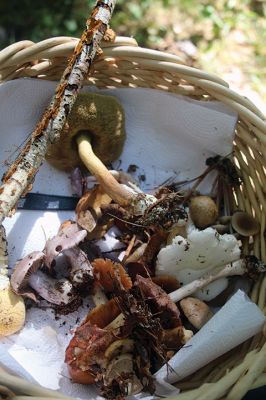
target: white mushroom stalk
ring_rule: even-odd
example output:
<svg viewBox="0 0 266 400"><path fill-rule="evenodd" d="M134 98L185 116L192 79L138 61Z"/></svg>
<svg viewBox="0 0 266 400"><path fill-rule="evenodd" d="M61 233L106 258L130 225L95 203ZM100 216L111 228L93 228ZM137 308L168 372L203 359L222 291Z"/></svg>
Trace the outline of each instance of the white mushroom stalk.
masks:
<svg viewBox="0 0 266 400"><path fill-rule="evenodd" d="M90 18L86 23L86 27L63 75L59 84L56 89L56 92L49 106L43 115L39 123L24 147L18 157L6 173L3 179L3 184L0 190L0 223L6 217L15 206L21 195L27 191L32 183L37 172L43 161L46 154L48 145L53 142L59 137L68 115L75 101L84 79L87 75L93 60L98 50L98 46L104 35L108 26L116 1L116 0L101 1L99 0L93 10Z"/></svg>
<svg viewBox="0 0 266 400"><path fill-rule="evenodd" d="M129 188L127 185L120 184L110 171L106 167L100 159L94 154L89 136L84 134L77 136L78 151L80 158L89 171L94 175L105 191L112 199L120 205L129 208L134 215L142 215L149 206L158 200L153 196L138 192L134 189Z"/></svg>
<svg viewBox="0 0 266 400"><path fill-rule="evenodd" d="M208 285L212 282L222 278L227 278L231 276L235 276L239 275L240 276L245 274L251 272L251 270L248 262L246 259L242 259L227 265L222 269L218 272L214 273L209 273L204 275L200 278L195 280L188 284L183 286L175 291L169 294L170 298L175 302L178 302L184 298L189 296ZM266 268L259 264L257 270L254 268L253 272L262 272L266 271Z"/></svg>

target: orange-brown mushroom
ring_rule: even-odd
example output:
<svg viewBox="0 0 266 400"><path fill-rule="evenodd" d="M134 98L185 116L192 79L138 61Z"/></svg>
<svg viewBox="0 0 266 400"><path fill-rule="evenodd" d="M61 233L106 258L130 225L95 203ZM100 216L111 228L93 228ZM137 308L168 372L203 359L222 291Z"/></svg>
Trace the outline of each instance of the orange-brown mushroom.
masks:
<svg viewBox="0 0 266 400"><path fill-rule="evenodd" d="M112 292L114 288L114 284L113 279L116 278L119 280L125 289L130 289L132 286L132 282L130 278L122 265L118 263L115 263L108 259L95 259L92 263L94 270L94 274L101 285L104 289L104 290L108 292Z"/></svg>

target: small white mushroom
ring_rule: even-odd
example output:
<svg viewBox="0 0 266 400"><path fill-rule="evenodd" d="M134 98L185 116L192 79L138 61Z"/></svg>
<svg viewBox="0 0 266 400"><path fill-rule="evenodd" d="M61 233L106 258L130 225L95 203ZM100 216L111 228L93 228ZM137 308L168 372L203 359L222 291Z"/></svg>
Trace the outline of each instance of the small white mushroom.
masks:
<svg viewBox="0 0 266 400"><path fill-rule="evenodd" d="M208 305L204 302L196 298L190 297L188 297L180 301L180 305L185 315L189 321L195 328L200 329L213 315Z"/></svg>
<svg viewBox="0 0 266 400"><path fill-rule="evenodd" d="M143 387L141 383L135 374L133 366L133 355L130 353L126 353L118 356L113 359L109 364L104 375L104 382L106 386L111 385L114 380L118 382L123 382L123 386L126 382L127 384L126 395L133 395L139 393Z"/></svg>

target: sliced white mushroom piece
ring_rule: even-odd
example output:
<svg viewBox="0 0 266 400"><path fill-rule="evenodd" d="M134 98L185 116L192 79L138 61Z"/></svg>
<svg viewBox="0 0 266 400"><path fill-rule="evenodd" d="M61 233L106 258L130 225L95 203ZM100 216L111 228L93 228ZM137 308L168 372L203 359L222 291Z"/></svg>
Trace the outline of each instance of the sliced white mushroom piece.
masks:
<svg viewBox="0 0 266 400"><path fill-rule="evenodd" d="M111 385L114 380L123 383L127 382L127 395L134 395L140 392L143 387L141 383L135 374L133 366L133 356L129 353L125 353L113 359L109 364L104 375L104 382L106 386Z"/></svg>
<svg viewBox="0 0 266 400"><path fill-rule="evenodd" d="M108 362L112 359L122 354L129 353L133 353L134 345L134 341L131 339L119 339L114 342L106 349L105 354L105 358L106 358Z"/></svg>

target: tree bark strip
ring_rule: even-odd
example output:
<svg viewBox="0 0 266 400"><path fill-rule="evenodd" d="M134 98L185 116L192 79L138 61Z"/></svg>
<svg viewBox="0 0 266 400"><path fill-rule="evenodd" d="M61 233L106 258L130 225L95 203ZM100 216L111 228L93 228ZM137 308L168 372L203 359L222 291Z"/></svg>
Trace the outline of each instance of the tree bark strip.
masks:
<svg viewBox="0 0 266 400"><path fill-rule="evenodd" d="M14 209L19 198L29 190L36 174L45 157L48 145L58 139L70 111L82 86L83 81L87 75L98 49L99 44L105 33L112 15L116 0L98 0L92 12L91 17L87 20L85 29L71 59L70 60L56 89L55 94L50 104L44 113L41 119L17 158L5 174L2 179L3 184L0 188L0 223Z"/></svg>

